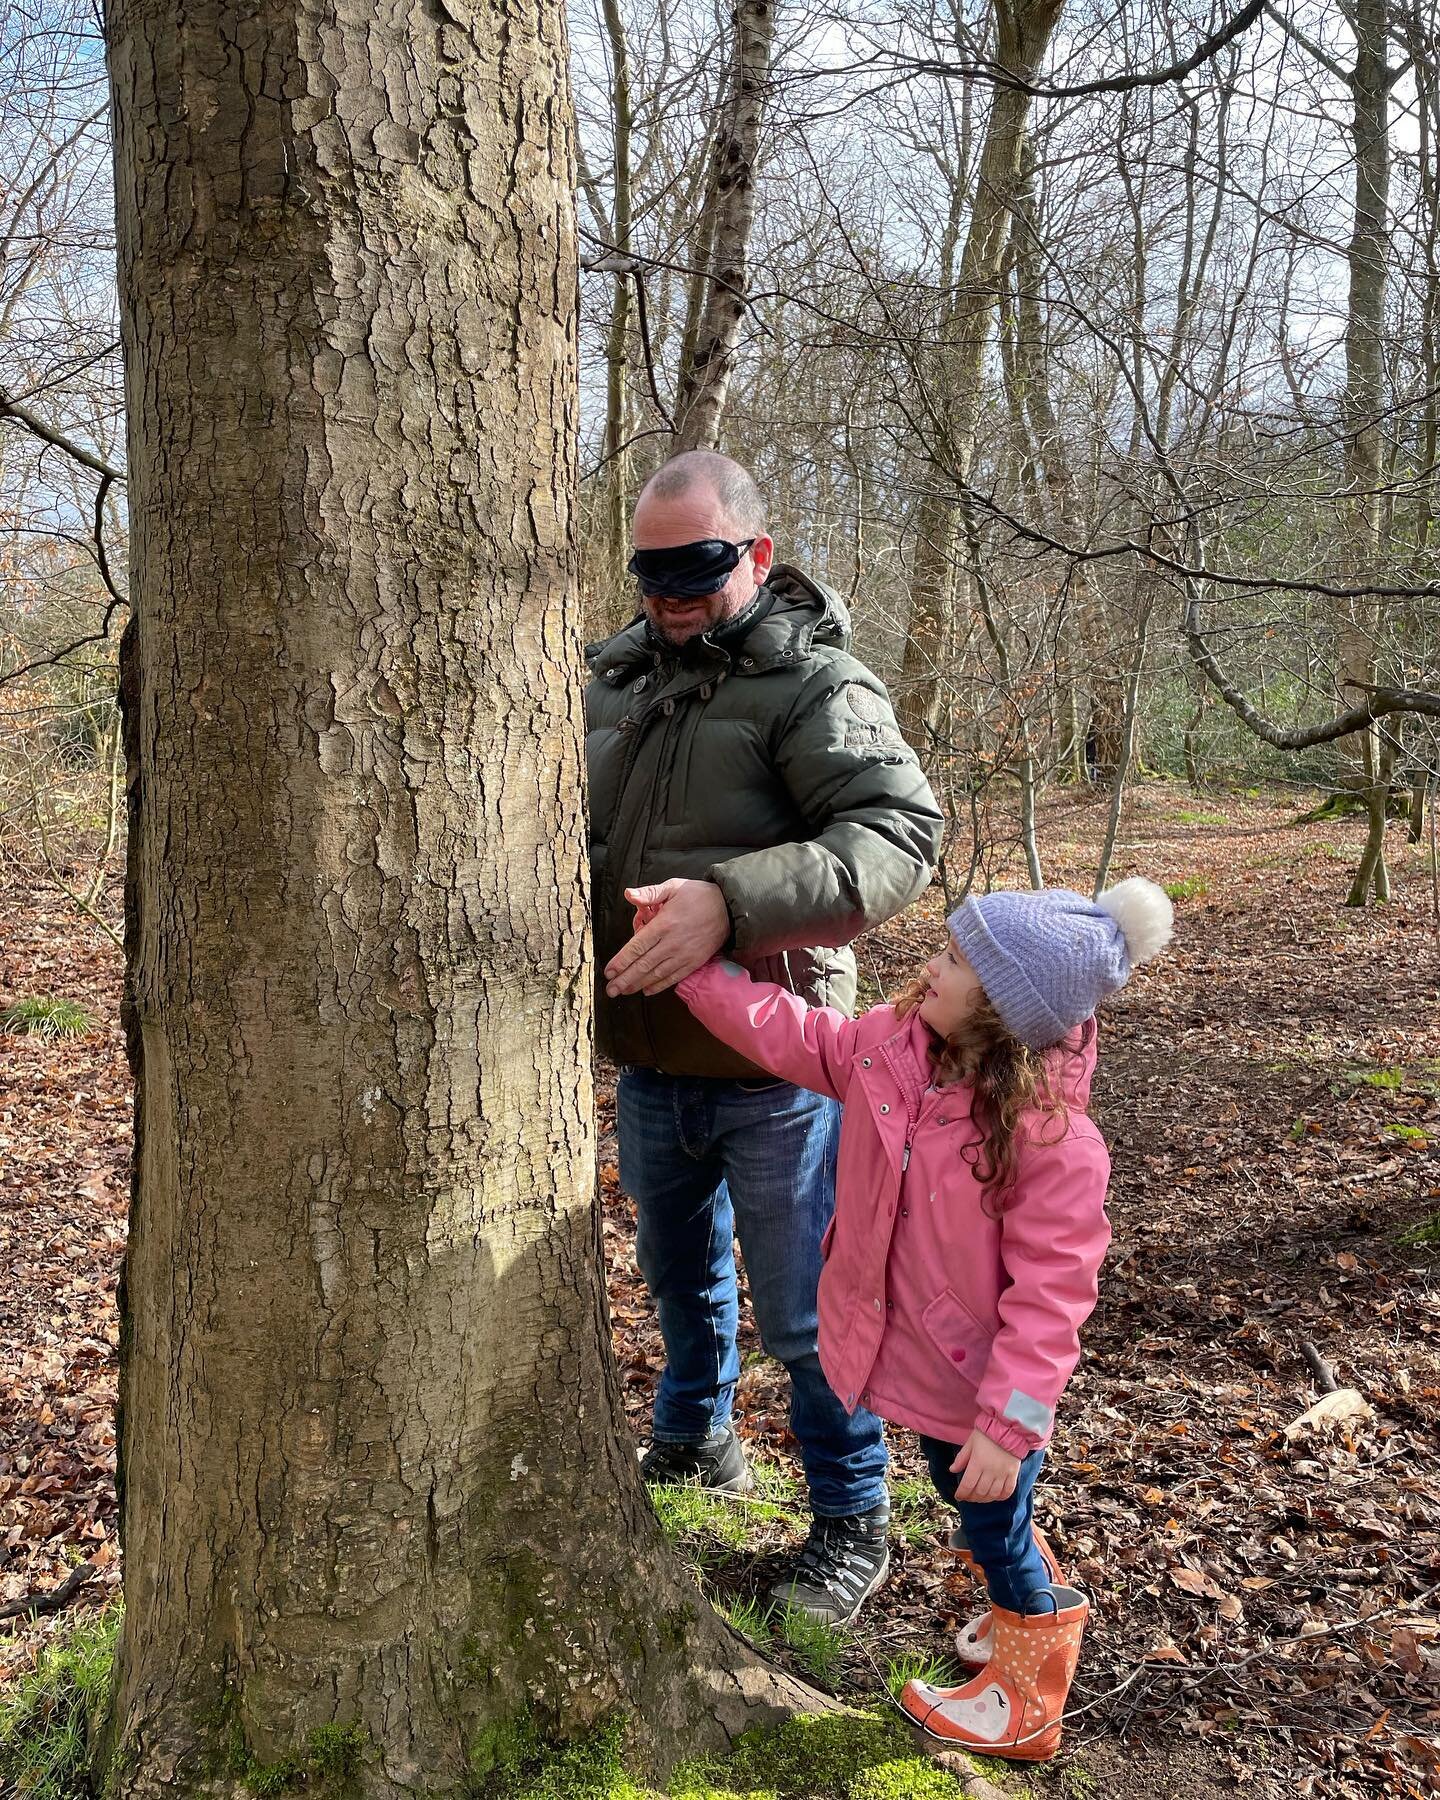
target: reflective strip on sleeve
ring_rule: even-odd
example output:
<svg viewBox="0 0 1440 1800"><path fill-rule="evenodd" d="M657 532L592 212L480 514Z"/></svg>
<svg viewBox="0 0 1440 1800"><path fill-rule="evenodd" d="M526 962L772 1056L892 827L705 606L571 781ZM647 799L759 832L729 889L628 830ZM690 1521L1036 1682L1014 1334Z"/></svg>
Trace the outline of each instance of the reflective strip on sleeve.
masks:
<svg viewBox="0 0 1440 1800"><path fill-rule="evenodd" d="M1019 1389L1013 1389L1003 1412L1003 1417L1037 1436L1045 1436L1053 1425L1053 1411Z"/></svg>

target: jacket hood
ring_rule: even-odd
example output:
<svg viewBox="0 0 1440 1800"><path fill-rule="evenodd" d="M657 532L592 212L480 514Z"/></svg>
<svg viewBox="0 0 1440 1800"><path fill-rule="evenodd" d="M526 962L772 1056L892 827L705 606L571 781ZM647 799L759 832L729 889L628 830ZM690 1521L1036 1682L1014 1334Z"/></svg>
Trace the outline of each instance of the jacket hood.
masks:
<svg viewBox="0 0 1440 1800"><path fill-rule="evenodd" d="M817 644L849 651L853 627L847 605L833 589L787 564L774 564L764 587L772 603L741 641L724 649L705 636L684 645L681 655L699 666L707 663L719 668L734 664L749 674L802 660ZM605 675L613 667L622 674L637 666L653 666L658 658L643 612L613 637L586 645L586 659L593 675Z"/></svg>

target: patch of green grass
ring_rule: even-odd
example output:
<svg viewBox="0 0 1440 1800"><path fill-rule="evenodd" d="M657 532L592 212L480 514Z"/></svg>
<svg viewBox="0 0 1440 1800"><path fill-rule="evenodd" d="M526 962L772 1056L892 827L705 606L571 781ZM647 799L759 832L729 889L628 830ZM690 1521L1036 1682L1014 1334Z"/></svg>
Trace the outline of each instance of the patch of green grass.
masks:
<svg viewBox="0 0 1440 1800"><path fill-rule="evenodd" d="M79 1037L87 1034L92 1029L92 1020L82 1007L71 1001L46 995L23 998L10 1005L0 1017L0 1025L13 1033L37 1036L50 1040Z"/></svg>
<svg viewBox="0 0 1440 1800"><path fill-rule="evenodd" d="M763 1647L770 1643L771 1637L768 1607L763 1606L757 1599L751 1597L727 1602L716 1601L716 1610L732 1627L753 1644Z"/></svg>
<svg viewBox="0 0 1440 1800"><path fill-rule="evenodd" d="M772 1619L781 1639L815 1680L832 1686L839 1671L845 1648L845 1635L842 1630L815 1619L799 1607L787 1606L775 1608Z"/></svg>
<svg viewBox="0 0 1440 1800"><path fill-rule="evenodd" d="M1404 1142L1420 1146L1428 1146L1429 1136L1423 1128L1399 1122L1387 1122L1382 1127L1382 1131Z"/></svg>
<svg viewBox="0 0 1440 1800"><path fill-rule="evenodd" d="M891 1532L903 1543L912 1547L929 1541L939 1527L942 1509L933 1488L926 1480L897 1480L891 1486Z"/></svg>
<svg viewBox="0 0 1440 1800"><path fill-rule="evenodd" d="M792 1510L797 1514L809 1507L802 1493L798 1480L779 1463L767 1460L756 1459L751 1461L751 1471L755 1484L755 1498L781 1508Z"/></svg>
<svg viewBox="0 0 1440 1800"><path fill-rule="evenodd" d="M1209 892L1208 882L1204 877L1192 876L1164 884L1164 892L1173 901L1183 901L1202 897Z"/></svg>
<svg viewBox="0 0 1440 1800"><path fill-rule="evenodd" d="M648 1489L663 1531L697 1571L707 1571L742 1553L756 1551L777 1532L796 1529L799 1518L776 1500L751 1496L725 1496L695 1485L651 1484ZM771 1484L774 1491L788 1496L794 1485L776 1470ZM764 1487L757 1470L757 1489Z"/></svg>
<svg viewBox="0 0 1440 1800"><path fill-rule="evenodd" d="M898 1700L900 1693L909 1681L916 1680L933 1686L944 1687L957 1685L963 1678L952 1662L943 1657L921 1653L910 1653L888 1661L885 1672L886 1686L891 1695Z"/></svg>
<svg viewBox="0 0 1440 1800"><path fill-rule="evenodd" d="M1398 1243L1409 1248L1440 1248L1440 1208L1398 1234Z"/></svg>
<svg viewBox="0 0 1440 1800"><path fill-rule="evenodd" d="M1303 1116L1295 1120L1288 1135L1291 1141L1297 1143L1303 1141L1307 1134L1308 1122Z"/></svg>
<svg viewBox="0 0 1440 1800"><path fill-rule="evenodd" d="M1182 810L1176 812L1174 816L1177 822L1187 825L1214 826L1225 826L1231 823L1225 814L1214 811Z"/></svg>
<svg viewBox="0 0 1440 1800"><path fill-rule="evenodd" d="M91 1728L107 1695L120 1609L114 1608L88 1616L46 1646L35 1667L0 1697L0 1792L24 1800L76 1800L87 1791L87 1747Z"/></svg>
<svg viewBox="0 0 1440 1800"><path fill-rule="evenodd" d="M1357 1083L1384 1090L1398 1090L1404 1085L1405 1073L1403 1067L1393 1066L1367 1070L1351 1070L1348 1078Z"/></svg>

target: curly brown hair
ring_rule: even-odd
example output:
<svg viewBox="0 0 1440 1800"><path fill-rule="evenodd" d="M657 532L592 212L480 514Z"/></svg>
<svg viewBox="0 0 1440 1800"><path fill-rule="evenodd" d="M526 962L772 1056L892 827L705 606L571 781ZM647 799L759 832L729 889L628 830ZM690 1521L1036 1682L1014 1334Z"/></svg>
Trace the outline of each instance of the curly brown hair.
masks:
<svg viewBox="0 0 1440 1800"><path fill-rule="evenodd" d="M968 1081L973 1091L972 1116L981 1138L961 1150L980 1182L985 1209L1001 1212L1018 1173L1017 1133L1021 1117L1034 1108L1057 1121L1061 1137L1068 1126L1068 1109L1055 1084L1055 1055L1029 1048L1008 1031L989 1000L982 994L974 1010L958 1031L943 1039L933 1032L930 1053L938 1084ZM929 978L922 972L911 979L892 1001L897 1018L904 1020L916 1010L929 990Z"/></svg>

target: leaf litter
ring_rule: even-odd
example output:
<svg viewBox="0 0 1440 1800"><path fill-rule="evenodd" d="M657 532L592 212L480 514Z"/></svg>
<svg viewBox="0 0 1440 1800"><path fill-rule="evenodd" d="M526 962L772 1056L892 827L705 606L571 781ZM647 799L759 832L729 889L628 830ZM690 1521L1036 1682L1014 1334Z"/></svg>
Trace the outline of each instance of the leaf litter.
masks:
<svg viewBox="0 0 1440 1800"><path fill-rule="evenodd" d="M1113 1149L1113 1246L1049 1461L1039 1509L1049 1537L1093 1606L1065 1757L1028 1778L1058 1795L1085 1778L1124 1798L1246 1785L1263 1794L1327 1797L1440 1794L1440 1244L1423 1227L1440 1212L1440 964L1421 855L1392 834L1398 900L1357 914L1340 905L1359 824L1296 825L1285 795L1225 799L1225 831L1187 828L1188 790L1148 783L1133 794L1112 880L1133 872L1188 886L1172 950L1104 1008L1093 1110ZM118 1020L119 960L91 926L11 866L0 872L0 1006L42 992L80 1002L96 1024L81 1038L0 1037L0 1257L12 1276L0 1289L0 1605L56 1589L84 1562L94 1573L70 1607L99 1604L120 1579L114 1492L115 1289L128 1195L131 1099ZM846 1641L835 1685L875 1693L890 1660L939 1654L980 1600L945 1548L947 1521L906 1433L893 1433L897 1503L893 1578ZM751 1454L790 1476L791 1513L768 1509L744 1548L707 1560L705 1582L723 1603L762 1595L793 1535L796 1464L782 1372L764 1357L746 1313L737 1418ZM622 1394L640 1440L664 1351L633 1257L633 1214L617 1183L611 1072L599 1080L604 1241ZM861 968L871 995L894 987L936 943L945 910L937 888L920 907L861 941ZM1102 809L1060 794L1041 819L1047 880L1088 888ZM15 1675L63 1618L0 1625L0 1683ZM1304 1421L1323 1397L1301 1347L1308 1342L1363 1408Z"/></svg>

